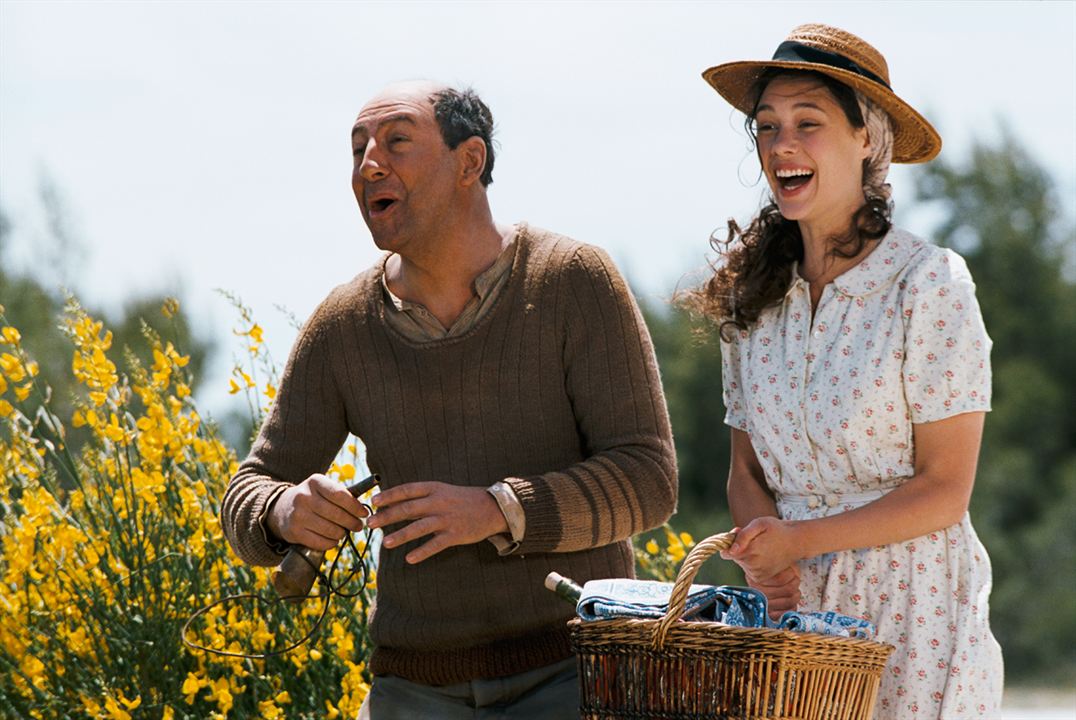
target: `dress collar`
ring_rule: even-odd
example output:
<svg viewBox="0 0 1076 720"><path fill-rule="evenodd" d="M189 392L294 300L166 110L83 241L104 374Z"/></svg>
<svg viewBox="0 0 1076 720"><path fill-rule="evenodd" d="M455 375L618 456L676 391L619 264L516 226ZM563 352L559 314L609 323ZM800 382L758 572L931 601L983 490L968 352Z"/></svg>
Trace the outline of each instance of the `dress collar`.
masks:
<svg viewBox="0 0 1076 720"><path fill-rule="evenodd" d="M925 245L924 241L908 232L897 228L891 228L873 251L857 264L837 277L832 282L841 293L848 296L862 296L888 284ZM794 263L791 281L787 292L789 293L801 283L806 285L806 281L798 274L798 263Z"/></svg>
<svg viewBox="0 0 1076 720"><path fill-rule="evenodd" d="M859 296L868 294L877 289L885 286L905 268L914 255L918 253L925 244L923 240L903 230L892 228L868 256L834 280L836 287L844 294L850 296Z"/></svg>

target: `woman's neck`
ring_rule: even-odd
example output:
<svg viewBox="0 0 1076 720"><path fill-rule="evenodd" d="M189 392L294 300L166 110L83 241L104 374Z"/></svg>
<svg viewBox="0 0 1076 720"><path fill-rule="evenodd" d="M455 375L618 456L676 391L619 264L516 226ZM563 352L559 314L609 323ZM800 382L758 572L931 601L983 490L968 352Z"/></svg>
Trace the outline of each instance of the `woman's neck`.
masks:
<svg viewBox="0 0 1076 720"><path fill-rule="evenodd" d="M798 274L809 283L813 311L817 306L824 288L837 277L856 265L874 249L878 240L869 240L864 242L858 253L851 257L845 257L834 252L854 225L848 225L842 230L819 232L817 227L811 228L800 222L801 235L803 242L803 259L798 268Z"/></svg>
<svg viewBox="0 0 1076 720"><path fill-rule="evenodd" d="M873 248L873 244L867 242L856 256L849 258L843 257L832 252L856 229L856 214L863 204L863 198L859 196L854 204L831 213L826 218L801 219L798 223L803 245L803 260L800 264L799 275L812 284L817 283L823 286L839 275L859 262L861 258Z"/></svg>

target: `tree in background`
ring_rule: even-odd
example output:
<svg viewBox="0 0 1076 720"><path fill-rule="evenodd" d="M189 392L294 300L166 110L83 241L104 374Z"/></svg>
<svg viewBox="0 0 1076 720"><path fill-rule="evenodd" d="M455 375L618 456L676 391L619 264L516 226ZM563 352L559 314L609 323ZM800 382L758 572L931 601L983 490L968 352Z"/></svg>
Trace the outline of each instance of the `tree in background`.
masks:
<svg viewBox="0 0 1076 720"><path fill-rule="evenodd" d="M665 307L643 302L642 310L654 343L677 448L679 479L678 511L671 523L699 539L733 528L728 508L726 486L730 454L729 430L723 423L725 411L722 395L720 346L716 328L706 321L691 317L687 311L674 307ZM706 582L743 584L743 577L737 565L715 558L702 567L699 578Z"/></svg>
<svg viewBox="0 0 1076 720"><path fill-rule="evenodd" d="M716 329L691 318L687 312L677 309L662 314L648 307L643 311L651 328L656 351L665 360L661 366L667 402L679 421L675 424L677 445L685 448L679 467L680 493L685 507L700 508L708 512L727 513L727 494L724 480L727 475L730 453L727 430L723 422L725 411L722 394L720 345Z"/></svg>
<svg viewBox="0 0 1076 720"><path fill-rule="evenodd" d="M1052 180L1010 136L995 145L978 144L962 162L935 161L918 171L917 198L941 219L931 239L963 254L972 270L988 331L993 339L994 408L987 420L971 514L994 563L994 586L991 603L993 628L1005 651L1008 678L1016 683L1070 681L1076 671L1076 416L1076 283L1072 275L1076 230L1060 205ZM681 311L657 304L643 307L660 364L678 452L681 488L675 527L701 537L731 528L725 491L730 445L721 394L720 351L716 331ZM48 289L64 277L12 272L7 262L0 262L0 302L23 333L23 342L41 363L41 373L57 388L56 397L62 402L75 391L62 385L69 372L72 348L56 326L63 300L58 290ZM159 300L147 300L138 308L128 305L121 320L111 322L117 347L141 348L140 314L190 355L195 378L209 348L184 323L172 329L156 310ZM737 567L715 559L702 568L701 581L743 583ZM13 237L13 227L0 213L0 261ZM50 235L57 238L69 226L49 221ZM42 200L47 213L62 206L54 200ZM61 260L72 253L55 252Z"/></svg>
<svg viewBox="0 0 1076 720"><path fill-rule="evenodd" d="M924 167L917 177L917 199L936 208L941 218L933 240L964 255L974 278L987 329L993 340L993 410L986 422L976 486L971 505L972 517L993 561L992 625L1005 651L1007 675L1014 679L1048 681L1072 677L1076 669L1076 415L1076 282L1066 272L1076 240L1072 217L1065 217L1050 177L1007 132L996 146L977 143L966 162L936 161Z"/></svg>
<svg viewBox="0 0 1076 720"><path fill-rule="evenodd" d="M65 293L78 290L78 273L84 265L85 248L72 229L71 216L57 187L47 177L40 182L39 196L45 231L30 237L18 238L19 228L0 207L0 305L5 306L7 318L22 332L22 344L40 363L42 376L52 389L54 410L66 415L72 410L71 401L75 389L70 373L71 347L58 322L65 304ZM197 335L184 315L164 316L160 310L165 299L164 295L127 299L119 313L90 312L104 317L113 334L113 346L121 352L131 352L146 367L154 362L144 336L143 323L160 337L184 349L190 358L189 369L197 384L213 347L212 342ZM11 257L16 240L33 249L32 270L18 271ZM76 430L69 440L77 445L82 442L84 434Z"/></svg>
<svg viewBox="0 0 1076 720"><path fill-rule="evenodd" d="M173 299L130 300L109 326L91 316L59 288L74 291L74 268L63 268L75 251L66 223L49 221L46 240L34 246L33 272L14 272L6 256L0 268L0 548L0 711L1 718L110 718L114 720L354 717L367 689L365 625L369 596L364 568L365 540L328 554L333 564L323 568L332 579L336 559L345 558L331 582L341 597L330 604L328 592L294 607L277 599L269 588L269 569L244 567L219 532L219 502L238 463L236 454L197 407L192 391L209 347L195 338ZM245 315L239 336L248 362L236 371L253 416L243 427L258 421L275 394L276 375L256 323ZM355 476L358 450L353 444L326 473L343 479ZM12 224L0 213L0 257L11 249ZM41 196L47 214L63 209L52 186ZM314 638L282 655L284 650L310 632ZM203 652L186 649L180 638L203 648Z"/></svg>

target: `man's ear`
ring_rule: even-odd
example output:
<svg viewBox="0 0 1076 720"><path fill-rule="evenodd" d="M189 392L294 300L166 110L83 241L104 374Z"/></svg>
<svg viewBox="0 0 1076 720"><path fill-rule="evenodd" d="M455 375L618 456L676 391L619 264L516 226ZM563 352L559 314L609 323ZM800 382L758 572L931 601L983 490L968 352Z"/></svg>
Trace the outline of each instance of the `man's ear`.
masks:
<svg viewBox="0 0 1076 720"><path fill-rule="evenodd" d="M456 149L460 162L460 180L463 185L468 186L480 180L486 165L487 151L484 141L479 136L473 136L459 143Z"/></svg>

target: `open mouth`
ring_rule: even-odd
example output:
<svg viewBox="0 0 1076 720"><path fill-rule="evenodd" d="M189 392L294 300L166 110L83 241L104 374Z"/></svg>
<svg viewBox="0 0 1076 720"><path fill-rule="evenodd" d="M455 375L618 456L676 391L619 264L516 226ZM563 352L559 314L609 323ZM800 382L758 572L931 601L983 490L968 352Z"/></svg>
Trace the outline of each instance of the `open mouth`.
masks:
<svg viewBox="0 0 1076 720"><path fill-rule="evenodd" d="M396 199L391 197L380 197L369 202L370 215L380 215L387 211L398 202Z"/></svg>
<svg viewBox="0 0 1076 720"><path fill-rule="evenodd" d="M791 170L778 170L775 174L778 185L786 192L792 192L806 185L813 178L814 172L806 169L795 169Z"/></svg>

